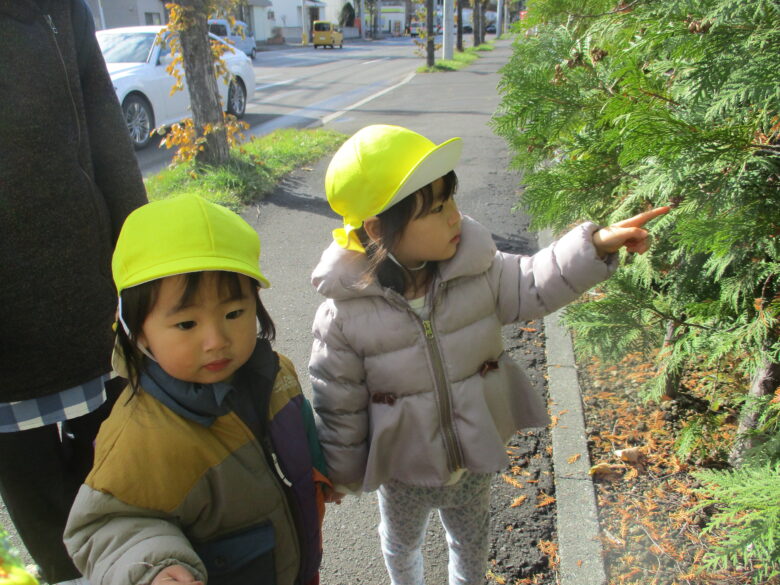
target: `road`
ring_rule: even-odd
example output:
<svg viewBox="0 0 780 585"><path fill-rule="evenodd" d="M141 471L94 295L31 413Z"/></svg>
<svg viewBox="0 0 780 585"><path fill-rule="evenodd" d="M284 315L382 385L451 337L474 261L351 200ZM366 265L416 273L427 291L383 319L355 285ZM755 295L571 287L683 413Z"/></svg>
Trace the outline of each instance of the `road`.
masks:
<svg viewBox="0 0 780 585"><path fill-rule="evenodd" d="M249 135L264 135L278 128L289 127L299 128L326 123L333 117L371 97L408 80L415 70L425 62L415 52L416 46L411 38L396 38L371 42L347 40L342 49L315 49L311 47L295 47L259 52L254 61L256 86L254 98L248 103L244 121L250 124ZM170 162L173 151L158 148L160 142L157 137L148 148L137 153L139 164L145 176L156 173Z"/></svg>

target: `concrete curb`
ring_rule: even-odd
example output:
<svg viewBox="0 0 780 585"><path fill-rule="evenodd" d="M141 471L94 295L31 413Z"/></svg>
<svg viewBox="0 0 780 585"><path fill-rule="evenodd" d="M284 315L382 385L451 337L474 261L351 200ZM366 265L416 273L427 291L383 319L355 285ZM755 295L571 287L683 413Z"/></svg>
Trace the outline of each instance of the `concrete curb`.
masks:
<svg viewBox="0 0 780 585"><path fill-rule="evenodd" d="M552 437L557 509L557 531L560 563L559 572L561 585L605 585L606 575L603 561L597 508L593 484L588 472L591 467L584 424L583 406L570 334L560 323L560 310L544 318L550 412L553 418ZM549 245L553 240L551 232L547 229L538 235L539 248Z"/></svg>

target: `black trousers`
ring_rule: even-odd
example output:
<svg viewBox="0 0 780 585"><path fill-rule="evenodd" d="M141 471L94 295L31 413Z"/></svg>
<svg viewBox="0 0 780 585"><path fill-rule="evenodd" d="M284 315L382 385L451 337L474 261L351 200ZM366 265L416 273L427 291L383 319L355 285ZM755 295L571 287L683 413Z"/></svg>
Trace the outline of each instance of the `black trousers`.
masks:
<svg viewBox="0 0 780 585"><path fill-rule="evenodd" d="M48 583L54 583L75 579L82 576L73 564L64 546L62 539L69 512L77 491L92 467L94 451L94 440L100 425L107 416L125 382L117 377L106 385L108 400L100 407L87 415L63 422L61 435L57 424L13 433L0 433L0 494L17 532Z"/></svg>

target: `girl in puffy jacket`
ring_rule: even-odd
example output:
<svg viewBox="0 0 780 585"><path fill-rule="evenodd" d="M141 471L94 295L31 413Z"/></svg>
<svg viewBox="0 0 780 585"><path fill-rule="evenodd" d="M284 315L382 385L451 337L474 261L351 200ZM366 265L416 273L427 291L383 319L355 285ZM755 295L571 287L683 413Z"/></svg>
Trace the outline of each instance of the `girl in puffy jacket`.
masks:
<svg viewBox="0 0 780 585"><path fill-rule="evenodd" d="M453 171L462 151L460 138L437 145L415 132L398 126L376 125L363 128L345 142L333 158L326 173L326 194L332 209L344 218L344 227L334 231L334 242L325 250L311 280L326 300L318 309L313 326L314 342L309 366L319 436L337 495L377 490L381 519L379 531L385 562L393 585L422 585L423 577L421 546L429 511L437 508L448 536L450 584L483 584L488 552L489 490L492 475L507 465L505 443L517 429L548 424L545 406L519 368L504 352L500 330L504 324L538 318L562 307L611 274L617 266L617 251L622 247L641 254L650 247L642 224L669 210L661 207L604 229L586 222L531 257L498 252L487 229L460 213L453 197L458 182Z"/></svg>
<svg viewBox="0 0 780 585"><path fill-rule="evenodd" d="M269 285L258 265L260 244L256 231L235 213L191 194L151 203L130 213L122 228L113 257L113 277L120 295L115 370L130 382L98 433L94 466L78 493L65 530L65 544L79 570L95 585L271 585L317 585L321 555L322 484L328 485L311 409L303 395L292 363L271 349L275 326L260 300L259 289Z"/></svg>

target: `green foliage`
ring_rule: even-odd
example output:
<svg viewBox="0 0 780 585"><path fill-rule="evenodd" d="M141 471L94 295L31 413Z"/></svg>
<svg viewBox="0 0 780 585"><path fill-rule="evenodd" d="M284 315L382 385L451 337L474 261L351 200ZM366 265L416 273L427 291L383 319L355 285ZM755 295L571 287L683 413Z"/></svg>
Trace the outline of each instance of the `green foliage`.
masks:
<svg viewBox="0 0 780 585"><path fill-rule="evenodd" d="M353 6L350 2L346 2L342 7L339 17L339 24L344 27L353 27L356 15L355 10Z"/></svg>
<svg viewBox="0 0 780 585"><path fill-rule="evenodd" d="M320 158L336 149L347 137L335 131L321 129L309 130L283 129L255 139L233 150L229 163L218 167L196 167L193 163L177 165L162 172L147 181L147 192L151 201L187 192L194 192L210 200L237 210L243 205L261 199L272 191L276 184L283 176L296 169Z"/></svg>
<svg viewBox="0 0 780 585"><path fill-rule="evenodd" d="M704 569L719 569L742 564L754 569L753 583L766 583L770 578L780 576L780 461L769 461L728 472L705 471L695 474L705 485L699 491L704 497L704 506L715 506L716 510L704 532L720 533L717 547L708 551L704 558Z"/></svg>
<svg viewBox="0 0 780 585"><path fill-rule="evenodd" d="M421 73L446 72L459 70L467 66L480 57L479 53L494 50L494 46L488 43L477 47L468 47L462 52L454 52L452 60L447 60L443 59L436 61L433 67L421 66L417 71Z"/></svg>
<svg viewBox="0 0 780 585"><path fill-rule="evenodd" d="M640 349L656 360L656 377L647 384L646 396L658 398L668 378L692 367L709 373L699 383L710 404L709 411L691 418L676 442L680 452L706 456L724 422L725 412L746 404L746 388L763 363L780 363L780 83L780 4L772 0L528 0L528 19L516 24L513 57L502 70L501 103L492 121L496 132L507 140L513 151L513 166L524 173L521 204L532 218L532 227L561 231L586 218L605 225L652 207L671 204L672 211L649 225L655 242L647 255L623 258L620 272L583 301L567 308L565 320L575 331L578 352L613 360ZM708 557L710 564L753 563L759 579L778 574L779 465L753 457L740 471L703 473L706 496L719 506L713 531L729 528L722 549ZM780 418L776 401L760 402L757 433L765 453L775 448ZM671 323L675 335L662 347L664 336Z"/></svg>
<svg viewBox="0 0 780 585"><path fill-rule="evenodd" d="M650 256L635 259L601 289L603 297L568 308L566 321L576 329L579 349L614 359L630 347L659 348L668 321L681 325L673 346L661 360L672 360L678 369L689 359L713 368L727 359L736 371L749 378L767 355L774 361L780 354L777 338L780 253L780 87L775 78L780 66L780 5L771 1L713 0L643 0L617 5L611 1L530 0L528 20L517 25L513 56L502 72L502 101L493 121L496 132L506 138L514 151L513 165L524 173L523 207L531 214L534 228L549 227L559 231L585 218L605 225L650 207L672 203L674 210L651 225L656 241Z"/></svg>

